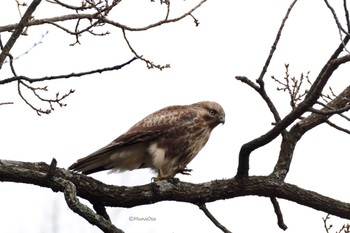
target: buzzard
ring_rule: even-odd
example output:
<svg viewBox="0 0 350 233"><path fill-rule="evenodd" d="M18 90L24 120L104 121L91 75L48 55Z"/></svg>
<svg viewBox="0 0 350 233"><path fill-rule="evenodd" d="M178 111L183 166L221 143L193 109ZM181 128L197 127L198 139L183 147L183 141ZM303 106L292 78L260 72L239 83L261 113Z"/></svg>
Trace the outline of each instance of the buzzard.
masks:
<svg viewBox="0 0 350 233"><path fill-rule="evenodd" d="M80 159L69 167L70 170L81 172L84 174L89 174L105 170L110 170L118 172L143 168L150 168L159 174L153 179L158 180L174 177L177 173L188 174L191 170L186 167L197 154L204 146L209 138L211 131L219 124L225 122L225 113L222 107L218 103L210 101L204 101L188 105L179 105L166 107L155 112L149 115L134 125L126 132L104 147L89 155Z"/></svg>

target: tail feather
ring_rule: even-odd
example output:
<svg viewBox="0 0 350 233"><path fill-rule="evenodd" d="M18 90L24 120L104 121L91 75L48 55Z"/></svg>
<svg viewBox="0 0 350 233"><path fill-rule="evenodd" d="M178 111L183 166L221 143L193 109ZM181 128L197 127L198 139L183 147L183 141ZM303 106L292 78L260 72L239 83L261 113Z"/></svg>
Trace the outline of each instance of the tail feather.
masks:
<svg viewBox="0 0 350 233"><path fill-rule="evenodd" d="M75 171L81 172L84 174L89 174L105 170L113 169L113 171L122 172L128 170L132 170L145 167L149 167L150 162L149 161L150 159L147 153L145 144L140 143L136 144L122 148L115 149L109 145L85 157L80 159L71 165L68 169Z"/></svg>
<svg viewBox="0 0 350 233"><path fill-rule="evenodd" d="M107 168L106 167L110 161L109 156L103 155L99 155L101 156L96 156L93 158L84 158L80 159L69 167L68 169L75 171L81 172L84 174L89 174L105 170L109 169Z"/></svg>

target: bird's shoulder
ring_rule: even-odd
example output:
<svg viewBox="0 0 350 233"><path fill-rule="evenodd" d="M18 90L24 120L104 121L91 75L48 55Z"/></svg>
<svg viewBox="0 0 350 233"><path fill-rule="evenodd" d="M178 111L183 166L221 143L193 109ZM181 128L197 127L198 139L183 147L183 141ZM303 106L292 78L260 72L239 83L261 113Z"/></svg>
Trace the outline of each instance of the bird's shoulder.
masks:
<svg viewBox="0 0 350 233"><path fill-rule="evenodd" d="M144 128L151 129L151 128L158 129L165 129L170 128L177 125L194 119L198 117L198 112L190 105L177 105L166 107L150 114L144 118L134 125L131 129L146 129Z"/></svg>

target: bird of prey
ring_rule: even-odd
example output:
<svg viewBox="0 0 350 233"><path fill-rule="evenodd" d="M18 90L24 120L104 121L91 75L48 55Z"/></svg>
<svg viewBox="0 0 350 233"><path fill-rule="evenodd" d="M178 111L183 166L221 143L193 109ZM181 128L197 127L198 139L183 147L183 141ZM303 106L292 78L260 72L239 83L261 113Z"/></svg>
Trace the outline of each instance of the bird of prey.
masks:
<svg viewBox="0 0 350 233"><path fill-rule="evenodd" d="M155 112L149 115L134 125L126 132L104 147L89 155L80 159L69 167L70 170L81 172L84 174L89 174L105 170L110 170L118 172L143 168L150 168L159 175L153 179L158 180L165 179L174 177L177 173L188 174L191 170L186 167L191 161L204 146L208 140L211 132L218 124L225 122L225 113L222 107L218 103L210 101L203 101L189 105L179 105L166 107Z"/></svg>

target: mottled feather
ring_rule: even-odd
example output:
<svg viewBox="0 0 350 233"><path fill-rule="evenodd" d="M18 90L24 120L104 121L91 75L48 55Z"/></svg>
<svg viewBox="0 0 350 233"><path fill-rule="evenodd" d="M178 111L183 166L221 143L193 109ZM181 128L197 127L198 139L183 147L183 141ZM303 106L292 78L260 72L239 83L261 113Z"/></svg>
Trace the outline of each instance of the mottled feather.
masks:
<svg viewBox="0 0 350 233"><path fill-rule="evenodd" d="M225 113L222 107L217 103L209 101L204 101L189 105L180 105L167 107L157 111L149 115L134 125L125 133L120 136L104 147L72 164L69 169L87 174L105 170L110 170L120 172L127 170L132 170L142 168L150 168L159 174L155 179L161 179L175 176L178 173L185 173L189 170L186 167L204 146L208 140L211 132L217 125L225 122Z"/></svg>

